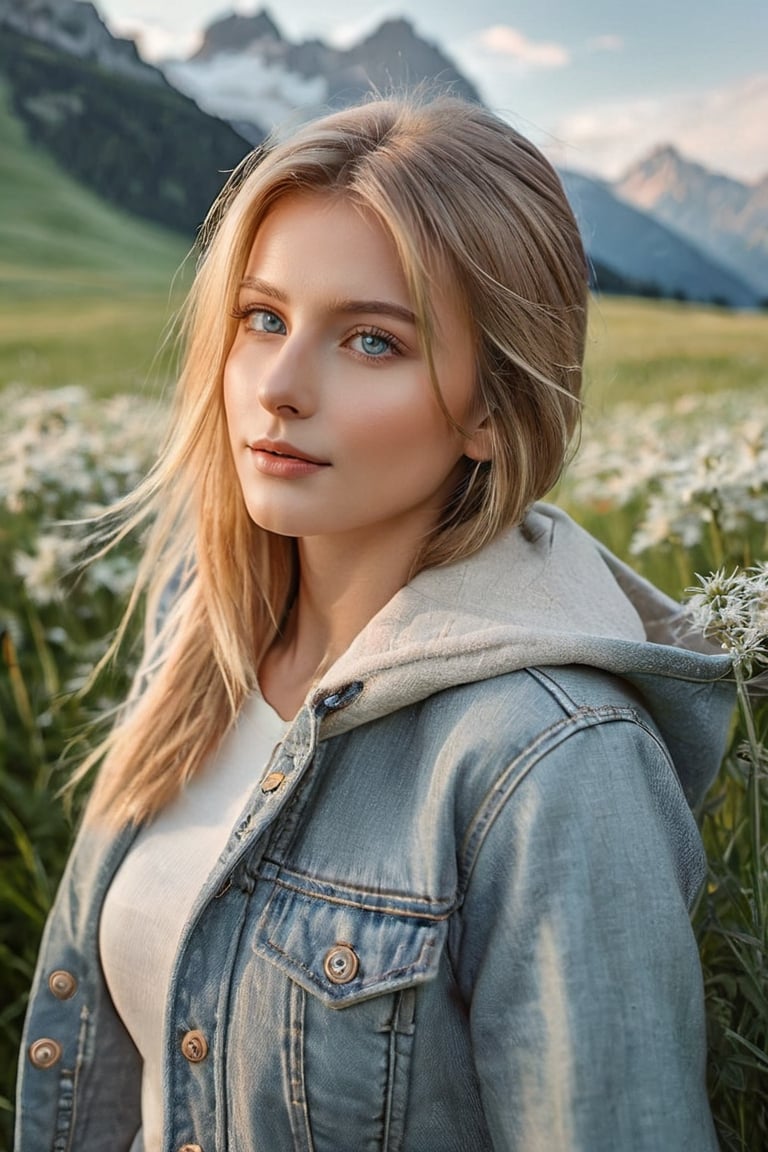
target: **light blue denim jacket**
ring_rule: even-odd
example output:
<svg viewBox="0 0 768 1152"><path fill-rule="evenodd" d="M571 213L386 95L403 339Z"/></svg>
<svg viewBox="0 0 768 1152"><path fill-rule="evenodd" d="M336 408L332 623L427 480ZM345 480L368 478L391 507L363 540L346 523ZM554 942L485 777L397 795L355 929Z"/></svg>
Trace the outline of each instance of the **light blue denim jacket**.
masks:
<svg viewBox="0 0 768 1152"><path fill-rule="evenodd" d="M302 707L240 818L184 929L166 1010L165 1152L712 1152L717 1146L704 1088L705 1042L701 977L688 911L705 874L702 847L689 804L699 801L721 758L732 701L726 658L683 648L674 608L554 509L538 505L523 524L466 562L420 574L365 629ZM16 1152L121 1152L140 1147L140 1058L111 1002L100 968L97 927L104 894L132 839L86 828L78 838L45 933L22 1049Z"/></svg>

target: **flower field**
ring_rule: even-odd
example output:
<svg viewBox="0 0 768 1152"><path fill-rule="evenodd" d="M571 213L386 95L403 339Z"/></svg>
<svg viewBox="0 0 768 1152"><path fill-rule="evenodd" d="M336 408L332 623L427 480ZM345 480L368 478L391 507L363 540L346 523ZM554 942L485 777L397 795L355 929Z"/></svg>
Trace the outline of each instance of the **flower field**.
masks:
<svg viewBox="0 0 768 1152"><path fill-rule="evenodd" d="M615 403L585 422L580 453L554 497L606 543L675 597L689 592L691 617L733 655L740 705L727 758L700 815L710 859L710 876L694 916L704 966L710 1047L709 1085L722 1147L727 1152L751 1152L768 1146L768 779L768 706L751 681L768 663L768 474L768 389L750 385L734 390L682 394L644 404ZM85 529L71 522L87 518L131 488L152 462L163 420L157 403L119 395L97 400L82 387L34 391L11 387L4 390L0 460L0 632L3 638L0 689L0 980L0 1147L9 1128L15 1055L40 932L66 855L79 797L66 804L56 794L92 739L94 722L105 721L126 691L136 657L129 638L117 660L83 693L116 625L131 581L139 542L128 540L87 567L77 567Z"/></svg>

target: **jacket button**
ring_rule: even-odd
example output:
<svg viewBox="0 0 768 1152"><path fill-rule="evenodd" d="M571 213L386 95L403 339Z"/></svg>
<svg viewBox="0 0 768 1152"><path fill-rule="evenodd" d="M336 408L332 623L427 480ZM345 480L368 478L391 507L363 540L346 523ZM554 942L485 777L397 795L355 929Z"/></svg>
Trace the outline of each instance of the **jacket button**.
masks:
<svg viewBox="0 0 768 1152"><path fill-rule="evenodd" d="M354 979L359 969L359 959L352 947L346 944L337 944L326 953L323 964L325 974L330 981L335 984L345 984Z"/></svg>
<svg viewBox="0 0 768 1152"><path fill-rule="evenodd" d="M74 995L77 989L77 980L72 974L64 970L56 970L49 975L48 983L49 989L56 998L60 1000L68 1000Z"/></svg>
<svg viewBox="0 0 768 1152"><path fill-rule="evenodd" d="M34 1067L41 1069L50 1068L60 1060L63 1050L61 1044L50 1038L41 1038L31 1044L29 1050L29 1058Z"/></svg>
<svg viewBox="0 0 768 1152"><path fill-rule="evenodd" d="M203 1152L202 1147L198 1144L186 1143L179 1148L177 1152Z"/></svg>
<svg viewBox="0 0 768 1152"><path fill-rule="evenodd" d="M208 1053L208 1044L206 1039L202 1032L198 1030L191 1030L185 1034L181 1042L181 1050L186 1059L193 1063L197 1063L203 1061L206 1057Z"/></svg>
<svg viewBox="0 0 768 1152"><path fill-rule="evenodd" d="M266 794L271 793L277 790L283 782L285 778L285 773L275 771L268 774L262 782L261 787L262 792Z"/></svg>

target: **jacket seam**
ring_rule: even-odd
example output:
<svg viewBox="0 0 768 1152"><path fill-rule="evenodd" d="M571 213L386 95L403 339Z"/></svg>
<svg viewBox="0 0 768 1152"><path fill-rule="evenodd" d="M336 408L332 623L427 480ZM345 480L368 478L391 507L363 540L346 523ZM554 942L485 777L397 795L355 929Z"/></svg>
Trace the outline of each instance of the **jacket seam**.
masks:
<svg viewBox="0 0 768 1152"><path fill-rule="evenodd" d="M573 736L589 728L612 723L630 723L645 732L659 749L679 786L668 752L657 735L641 718L633 707L609 705L597 707L582 706L575 712L548 727L511 762L496 779L493 787L468 824L459 858L458 903L463 903L480 850L497 817L517 788L543 759Z"/></svg>
<svg viewBox="0 0 768 1152"><path fill-rule="evenodd" d="M278 877L273 880L274 886L289 892L315 900L325 905L335 905L345 907L351 907L365 912L386 914L395 917L428 921L430 923L438 923L450 918L456 906L455 901L439 914L415 910L410 910L393 905L369 903L359 900L347 899L322 892L317 892L283 880ZM361 895L366 894L361 891Z"/></svg>

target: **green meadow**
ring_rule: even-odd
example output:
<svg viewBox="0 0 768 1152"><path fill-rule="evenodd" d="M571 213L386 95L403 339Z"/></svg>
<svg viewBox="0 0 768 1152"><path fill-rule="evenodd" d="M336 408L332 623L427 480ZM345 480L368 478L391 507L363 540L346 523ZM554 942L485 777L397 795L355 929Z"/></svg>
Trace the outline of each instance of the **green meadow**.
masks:
<svg viewBox="0 0 768 1152"><path fill-rule="evenodd" d="M81 383L98 395L144 388L149 377L159 368L167 374L169 359L155 359L184 291L185 258L191 242L153 225L138 221L108 206L60 171L46 155L30 146L18 121L9 114L6 99L0 99L0 386L15 383L32 388Z"/></svg>
<svg viewBox="0 0 768 1152"><path fill-rule="evenodd" d="M675 302L604 296L592 301L586 359L585 394L587 409L593 408L599 413L614 402L649 403L700 393L718 393L759 386L765 381L768 362L768 312L736 312L711 306Z"/></svg>

